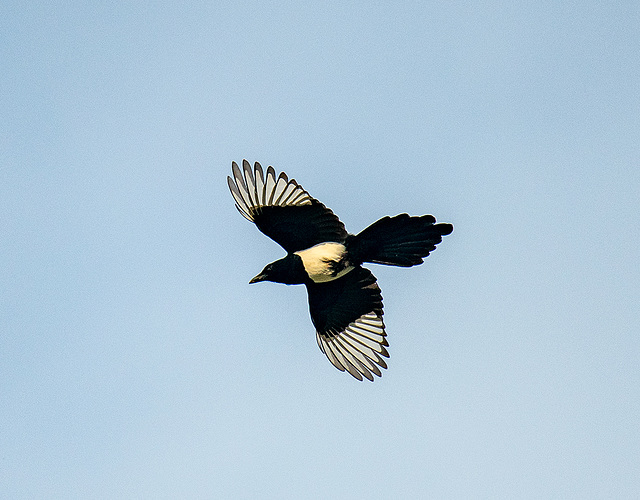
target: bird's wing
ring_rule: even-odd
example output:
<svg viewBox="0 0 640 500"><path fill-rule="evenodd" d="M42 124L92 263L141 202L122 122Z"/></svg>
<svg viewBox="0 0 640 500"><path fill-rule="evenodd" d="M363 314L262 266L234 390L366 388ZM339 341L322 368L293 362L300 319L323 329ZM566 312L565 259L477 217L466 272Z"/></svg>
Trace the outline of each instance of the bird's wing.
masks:
<svg viewBox="0 0 640 500"><path fill-rule="evenodd" d="M386 369L388 367L382 357L390 357L385 347L388 346L383 318L383 308L381 292L372 273L365 268L357 267L340 278L329 282L307 284L311 318L316 329L316 337L319 347L335 367L342 371L346 370L354 377L361 381L365 377L373 382L373 375L381 376L380 368Z"/></svg>
<svg viewBox="0 0 640 500"><path fill-rule="evenodd" d="M283 172L277 178L273 167L269 166L265 176L260 164L256 162L253 169L247 161L243 160L242 172L236 162L232 162L233 178L228 176L228 184L239 211L244 217L255 223L258 229L278 243L289 253L309 248L319 243L330 241L342 243L346 239L347 233L343 224L331 210L315 199L293 179L289 180Z"/></svg>

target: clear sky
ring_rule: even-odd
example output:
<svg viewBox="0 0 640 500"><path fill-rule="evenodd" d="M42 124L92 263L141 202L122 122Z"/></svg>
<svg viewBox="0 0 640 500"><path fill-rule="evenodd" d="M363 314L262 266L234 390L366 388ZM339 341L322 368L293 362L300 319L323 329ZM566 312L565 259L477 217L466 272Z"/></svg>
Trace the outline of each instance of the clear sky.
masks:
<svg viewBox="0 0 640 500"><path fill-rule="evenodd" d="M640 8L637 1L603 2L263 2L1 2L0 20L0 498L639 498L640 489ZM246 158L287 173L338 214L352 233L385 215L430 213L456 227L422 266L406 269L370 265L382 288L391 357L383 379L362 383L335 369L317 348L304 288L247 281L284 252L237 213L225 182L232 162Z"/></svg>

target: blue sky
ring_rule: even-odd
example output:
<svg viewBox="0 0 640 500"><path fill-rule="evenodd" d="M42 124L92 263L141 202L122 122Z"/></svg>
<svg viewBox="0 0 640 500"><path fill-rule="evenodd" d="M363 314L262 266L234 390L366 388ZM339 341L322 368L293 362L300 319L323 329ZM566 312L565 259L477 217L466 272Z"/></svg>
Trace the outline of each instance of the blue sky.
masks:
<svg viewBox="0 0 640 500"><path fill-rule="evenodd" d="M7 2L0 7L0 374L0 491L9 498L637 498L640 494L640 280L638 223L640 183L640 11L637 2L106 2ZM245 158L287 173L337 213L352 233L385 215L430 213L456 228L421 267L402 269L371 265L383 292L391 359L382 379L363 384L334 369L317 348L303 288L264 283L248 286L249 279L284 252L237 213L225 182L232 162Z"/></svg>

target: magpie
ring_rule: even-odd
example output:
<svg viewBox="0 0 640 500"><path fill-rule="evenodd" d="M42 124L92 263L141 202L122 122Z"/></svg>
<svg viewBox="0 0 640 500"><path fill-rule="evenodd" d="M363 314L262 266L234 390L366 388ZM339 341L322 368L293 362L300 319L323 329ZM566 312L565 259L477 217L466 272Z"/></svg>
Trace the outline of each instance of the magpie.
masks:
<svg viewBox="0 0 640 500"><path fill-rule="evenodd" d="M257 226L259 230L279 244L288 253L285 257L269 264L248 283L268 281L290 285L304 284L307 290L311 319L316 331L316 339L320 349L337 369L346 371L359 380L374 380L373 375L382 376L381 369L388 368L383 358L388 357L381 291L373 274L361 264L373 263L404 267L418 266L454 227L448 223L437 223L433 215L411 216L405 213L392 217L383 217L356 235L348 234L343 224L334 213L283 172L277 176L271 165L265 173L257 161L252 168L248 161L243 160L242 171L236 162L232 162L233 177L226 178L239 213Z"/></svg>

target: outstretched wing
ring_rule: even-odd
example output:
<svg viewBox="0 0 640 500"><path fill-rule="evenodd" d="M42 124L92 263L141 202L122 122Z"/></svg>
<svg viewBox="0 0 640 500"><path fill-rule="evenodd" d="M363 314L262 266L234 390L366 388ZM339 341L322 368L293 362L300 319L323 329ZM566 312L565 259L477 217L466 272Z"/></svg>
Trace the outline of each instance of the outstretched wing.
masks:
<svg viewBox="0 0 640 500"><path fill-rule="evenodd" d="M383 318L383 308L381 292L372 273L365 268L357 267L340 278L329 282L307 284L311 318L316 330L316 337L319 347L335 367L342 371L346 371L359 380L365 378L374 381L373 375L382 376L380 368L386 369L387 365L382 357L390 357L385 347L388 346Z"/></svg>
<svg viewBox="0 0 640 500"><path fill-rule="evenodd" d="M260 164L256 161L253 171L248 161L243 160L243 173L235 162L232 162L233 178L228 177L228 184L239 211L245 218L255 223L259 230L282 246L288 253L306 249L322 242L344 242L347 234L343 224L331 210L315 199L293 179L289 180L283 172L277 178L273 167L269 166L265 176Z"/></svg>

